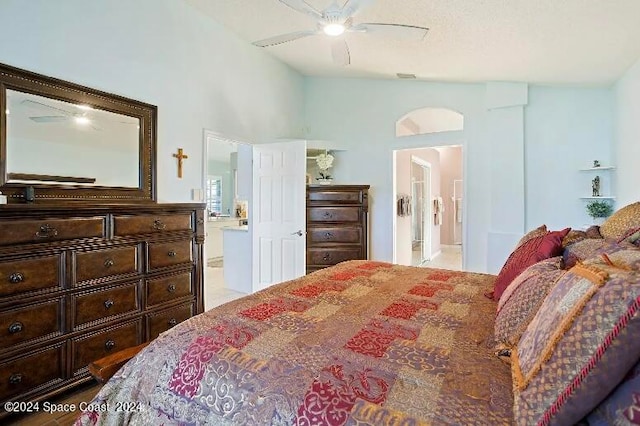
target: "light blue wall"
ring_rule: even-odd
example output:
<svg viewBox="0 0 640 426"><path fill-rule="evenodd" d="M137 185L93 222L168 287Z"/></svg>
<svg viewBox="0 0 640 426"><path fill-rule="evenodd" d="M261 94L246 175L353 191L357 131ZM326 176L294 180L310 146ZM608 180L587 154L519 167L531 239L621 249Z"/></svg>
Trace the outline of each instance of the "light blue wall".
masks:
<svg viewBox="0 0 640 426"><path fill-rule="evenodd" d="M336 183L356 183L371 184L371 256L376 259L392 260L394 223L392 150L396 149L464 143L466 192L465 215L465 251L467 268L471 270L496 272L512 248L514 237L544 222L552 229L581 225L587 222L583 203L578 198L590 191L590 179L577 170L594 159L609 162L611 155L612 125L612 93L609 89L531 87L528 93L502 105L495 105L496 96L503 98L504 90L511 91L510 85L490 84L456 84L378 80L306 78L306 116L309 138L337 141L347 148L337 157L334 172ZM444 107L464 113L466 128L456 137L433 135L395 139L395 122L407 112L424 107ZM509 132L497 132L494 117L497 113L501 130L508 126ZM518 214L517 220L502 220L507 214ZM518 185L513 184L514 176L520 176Z"/></svg>
<svg viewBox="0 0 640 426"><path fill-rule="evenodd" d="M615 146L615 161L618 168L616 174L618 197L618 207L635 202L640 201L640 168L638 164L640 157L640 60L638 60L615 85L615 108L616 112L615 133L616 137Z"/></svg>
<svg viewBox="0 0 640 426"><path fill-rule="evenodd" d="M578 198L591 195L591 181L597 174L601 177L603 189L608 192L612 174L608 172L580 172L579 169L591 167L594 160L599 160L602 165L611 165L612 157L613 122L613 93L610 89L549 87L531 86L529 90L529 102L525 110L525 136L526 228L532 229L546 223L550 229L560 229L566 227L578 227L592 222L584 210L587 202Z"/></svg>
<svg viewBox="0 0 640 426"><path fill-rule="evenodd" d="M208 175L213 176L219 176L221 179L221 197L222 201L221 206L223 214L229 214L233 215L235 207L233 204L234 189L233 187L231 163L221 161L209 160L208 165Z"/></svg>
<svg viewBox="0 0 640 426"><path fill-rule="evenodd" d="M191 201L191 188L202 188L203 127L221 134L252 141L301 136L303 124L303 79L301 75L260 49L241 40L213 20L180 0L29 0L1 0L0 5L0 62L150 103L158 106L158 198L165 202ZM185 160L184 179L177 179L176 162L172 155L180 146L190 158Z"/></svg>

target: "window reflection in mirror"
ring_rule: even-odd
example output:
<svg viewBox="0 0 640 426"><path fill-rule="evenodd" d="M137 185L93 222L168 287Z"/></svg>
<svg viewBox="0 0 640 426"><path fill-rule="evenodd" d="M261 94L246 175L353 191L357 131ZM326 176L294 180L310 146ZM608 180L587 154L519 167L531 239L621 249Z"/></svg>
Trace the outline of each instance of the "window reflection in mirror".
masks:
<svg viewBox="0 0 640 426"><path fill-rule="evenodd" d="M95 109L88 105L70 103L51 98L8 89L6 114L7 142L6 170L9 182L41 182L97 186L138 188L140 180L139 171L140 157L140 122L138 118L103 110Z"/></svg>

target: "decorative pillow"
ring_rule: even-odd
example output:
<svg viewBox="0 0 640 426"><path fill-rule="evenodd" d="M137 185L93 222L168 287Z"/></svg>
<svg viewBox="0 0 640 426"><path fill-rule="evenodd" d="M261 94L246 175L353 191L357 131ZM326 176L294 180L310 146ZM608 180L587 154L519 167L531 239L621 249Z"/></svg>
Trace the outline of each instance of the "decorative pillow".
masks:
<svg viewBox="0 0 640 426"><path fill-rule="evenodd" d="M556 283L567 271L558 268L541 272L529 273L532 268L537 269L539 263L530 267L517 277L507 289L500 299L501 308L497 314L495 322L495 339L499 349L514 347L542 304L546 296Z"/></svg>
<svg viewBox="0 0 640 426"><path fill-rule="evenodd" d="M556 256L541 261L534 264L525 269L521 274L516 277L503 293L500 298L497 308L497 312L499 312L515 291L521 284L533 277L542 273L551 272L563 269L564 264L561 256Z"/></svg>
<svg viewBox="0 0 640 426"><path fill-rule="evenodd" d="M602 265L608 265L622 269L636 271L636 272L640 271L640 249L633 245L620 243L620 250L599 253L599 254L584 261L585 264Z"/></svg>
<svg viewBox="0 0 640 426"><path fill-rule="evenodd" d="M600 227L600 232L604 238L620 239L631 229L636 229L640 228L640 201L632 204L628 205L617 211L604 222Z"/></svg>
<svg viewBox="0 0 640 426"><path fill-rule="evenodd" d="M572 230L563 238L562 243L562 248L565 248L570 245L588 238L586 232L578 230Z"/></svg>
<svg viewBox="0 0 640 426"><path fill-rule="evenodd" d="M596 239L602 239L603 237L600 232L600 227L597 225L591 225L585 232L587 238Z"/></svg>
<svg viewBox="0 0 640 426"><path fill-rule="evenodd" d="M512 351L512 370L514 381L514 418L517 425L574 424L592 410L614 388L637 361L640 350L640 287L640 274L606 265L588 265L578 264L561 277L547 296L533 319L519 340L517 348Z"/></svg>
<svg viewBox="0 0 640 426"><path fill-rule="evenodd" d="M569 269L574 266L579 262L581 262L592 257L598 256L602 253L610 254L631 247L635 247L631 244L626 242L619 242L607 239L586 239L566 247L563 253L564 269Z"/></svg>
<svg viewBox="0 0 640 426"><path fill-rule="evenodd" d="M627 425L636 425L640 424L640 362L638 362L615 389L587 418L588 422L590 426Z"/></svg>
<svg viewBox="0 0 640 426"><path fill-rule="evenodd" d="M548 232L548 230L545 223L539 227L532 230L525 234L519 241L516 246L516 248L520 247L523 244L529 240L533 238L546 235Z"/></svg>
<svg viewBox="0 0 640 426"><path fill-rule="evenodd" d="M528 267L542 260L561 254L562 250L561 241L571 229L567 228L561 231L556 231L550 232L543 236L535 237L527 241L515 250L509 257L499 273L495 283L492 298L497 301L499 300L505 290L518 275Z"/></svg>

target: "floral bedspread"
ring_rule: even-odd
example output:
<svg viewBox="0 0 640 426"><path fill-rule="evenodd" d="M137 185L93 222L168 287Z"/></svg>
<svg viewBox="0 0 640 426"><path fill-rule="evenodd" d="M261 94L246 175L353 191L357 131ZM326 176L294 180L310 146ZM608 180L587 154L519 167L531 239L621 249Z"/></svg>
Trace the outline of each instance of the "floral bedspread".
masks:
<svg viewBox="0 0 640 426"><path fill-rule="evenodd" d="M75 424L88 425L173 425L328 425L511 424L513 415L510 369L493 355L491 348L496 303L484 298L483 293L491 290L495 277L490 275L411 267L368 261L350 261L265 290L221 306L185 321L161 335L121 369L102 389L93 401L93 411L84 412Z"/></svg>

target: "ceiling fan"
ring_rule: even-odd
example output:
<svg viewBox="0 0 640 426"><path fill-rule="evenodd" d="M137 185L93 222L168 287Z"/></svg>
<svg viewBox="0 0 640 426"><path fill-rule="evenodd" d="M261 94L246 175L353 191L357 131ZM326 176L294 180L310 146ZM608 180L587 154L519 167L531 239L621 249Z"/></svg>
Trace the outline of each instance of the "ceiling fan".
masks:
<svg viewBox="0 0 640 426"><path fill-rule="evenodd" d="M428 28L407 25L384 23L364 23L354 24L353 19L360 11L376 0L347 0L344 6L340 7L336 0L328 7L320 12L303 0L278 0L282 3L297 11L307 15L315 19L318 27L314 30L300 31L272 37L254 42L253 44L260 47L272 46L315 35L325 35L332 38L331 50L334 63L345 66L351 63L349 49L345 39L339 36L349 32L379 34L396 38L417 40L422 41L428 32Z"/></svg>
<svg viewBox="0 0 640 426"><path fill-rule="evenodd" d="M56 114L54 115L39 115L29 116L29 119L37 123L54 123L72 120L77 124L88 125L94 130L103 130L94 123L87 116L87 111L89 111L93 108L82 105L76 105L74 106L82 111L71 111L58 107L32 100L27 99L21 101L21 105L36 110L45 111L49 114Z"/></svg>

